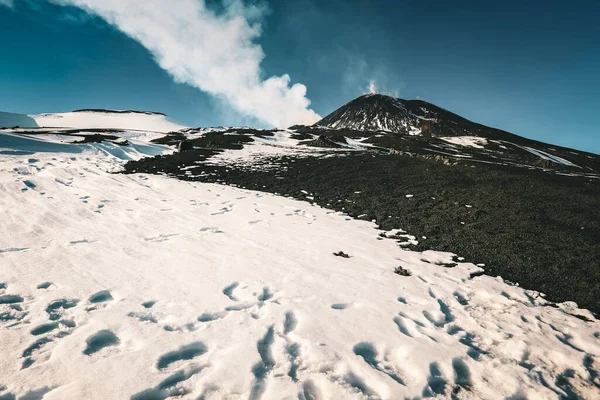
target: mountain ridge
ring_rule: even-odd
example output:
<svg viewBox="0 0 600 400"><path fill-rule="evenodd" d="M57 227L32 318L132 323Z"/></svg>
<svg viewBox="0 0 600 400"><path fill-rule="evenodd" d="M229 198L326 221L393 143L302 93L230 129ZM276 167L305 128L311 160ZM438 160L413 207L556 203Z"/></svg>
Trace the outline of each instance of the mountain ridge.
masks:
<svg viewBox="0 0 600 400"><path fill-rule="evenodd" d="M312 126L303 130L320 130L323 135L331 137L340 135L345 131L352 131L351 135L368 137L367 142L406 152L408 138L413 138L412 143L429 144L429 147L439 147L439 140L466 146L478 147L482 149L479 153L489 160L489 154L494 158L511 155L507 158L523 160L528 157L525 153L531 153L549 162L574 167L580 166L596 171L600 170L600 158L598 154L544 142L515 134L507 131L477 123L448 110L423 100L407 100L379 94L366 94L352 100L334 111ZM478 138L484 140L482 145L472 145ZM524 164L531 164L530 160Z"/></svg>
<svg viewBox="0 0 600 400"><path fill-rule="evenodd" d="M412 99L408 100L382 94L368 93L355 98L329 114L312 126L333 129L347 129L367 131L379 131L403 134L412 134L405 128L411 121L413 136L474 136L496 140L504 140L525 145L535 144L540 145L548 145L566 150L572 150L596 156L599 154L530 138L504 130L473 121L456 113L435 104L419 99ZM357 119L357 115L369 117L371 113L369 109L386 110L392 110L399 107L403 108L400 116L392 115L387 118L397 121L389 126L393 129L380 129L367 123L363 124ZM348 114L354 114L354 119L349 118ZM389 104L381 108L381 102ZM382 115L377 116L381 121ZM404 129L397 129L398 125Z"/></svg>

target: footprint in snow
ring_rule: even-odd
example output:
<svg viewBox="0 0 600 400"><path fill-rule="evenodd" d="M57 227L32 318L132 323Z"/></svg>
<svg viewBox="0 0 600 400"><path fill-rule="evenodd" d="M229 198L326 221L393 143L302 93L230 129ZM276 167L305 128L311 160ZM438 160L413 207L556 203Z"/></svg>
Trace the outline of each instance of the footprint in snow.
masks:
<svg viewBox="0 0 600 400"><path fill-rule="evenodd" d="M159 359L156 366L158 370L165 370L171 365L180 361L188 361L198 357L204 354L208 351L208 347L202 342L198 341L183 346L176 350L163 354Z"/></svg>
<svg viewBox="0 0 600 400"><path fill-rule="evenodd" d="M37 186L36 184L31 181L27 180L26 180L22 182L25 186L26 187L21 190L24 192L30 190L34 190Z"/></svg>
<svg viewBox="0 0 600 400"><path fill-rule="evenodd" d="M109 347L116 346L120 344L120 340L112 331L108 330L102 330L90 336L86 341L86 347L83 352L84 355L90 356L100 351L105 348Z"/></svg>
<svg viewBox="0 0 600 400"><path fill-rule="evenodd" d="M89 299L90 306L85 311L92 311L98 309L104 303L114 300L112 294L107 290L102 290L92 295Z"/></svg>
<svg viewBox="0 0 600 400"><path fill-rule="evenodd" d="M442 328L447 324L453 322L455 318L451 311L449 307L445 302L440 299L437 299L442 316L436 319L428 310L424 310L423 314L427 320L437 327Z"/></svg>
<svg viewBox="0 0 600 400"><path fill-rule="evenodd" d="M257 342L257 350L261 360L252 368L252 372L255 378L252 390L250 394L250 399L256 400L260 399L266 390L267 382L267 378L270 372L274 369L276 362L272 353L272 347L275 337L274 326L270 326L267 331L264 337Z"/></svg>
<svg viewBox="0 0 600 400"><path fill-rule="evenodd" d="M149 312L131 312L126 315L129 317L137 319L141 322L159 323L156 317Z"/></svg>
<svg viewBox="0 0 600 400"><path fill-rule="evenodd" d="M469 389L472 385L471 375L469 366L467 365L465 361L457 357L452 360L452 365L454 372L454 380L455 384L464 388Z"/></svg>
<svg viewBox="0 0 600 400"><path fill-rule="evenodd" d="M157 302L153 300L149 301L147 301L143 303L142 304L143 307L147 309L149 309L153 307Z"/></svg>
<svg viewBox="0 0 600 400"><path fill-rule="evenodd" d="M295 382L299 381L297 374L301 366L301 345L290 340L287 335L292 332L297 328L298 322L295 315L292 311L285 312L285 319L283 325L283 334L287 342L285 348L290 364L290 368L287 375Z"/></svg>
<svg viewBox="0 0 600 400"><path fill-rule="evenodd" d="M225 311L241 311L249 309L256 306L258 304L256 303L241 303L235 305L229 306L225 308Z"/></svg>
<svg viewBox="0 0 600 400"><path fill-rule="evenodd" d="M210 233L217 234L224 233L223 231L218 228L214 227L204 227L200 229L200 232L205 233Z"/></svg>
<svg viewBox="0 0 600 400"><path fill-rule="evenodd" d="M465 306L467 306L469 303L468 298L464 295L458 291L455 291L453 294L456 299L460 305Z"/></svg>
<svg viewBox="0 0 600 400"><path fill-rule="evenodd" d="M0 249L0 254L4 253L19 252L25 251L30 249L28 248L16 248L12 247L14 248Z"/></svg>
<svg viewBox="0 0 600 400"><path fill-rule="evenodd" d="M0 324L4 325L5 328L11 328L21 324L24 319L26 318L29 313L25 311L22 304L25 300L23 296L11 294L2 294L0 297ZM3 293L9 286L5 283L0 283L0 289Z"/></svg>
<svg viewBox="0 0 600 400"><path fill-rule="evenodd" d="M30 331L31 335L36 336L42 335L52 331L59 328L59 322L48 322L50 323L45 323L37 326Z"/></svg>
<svg viewBox="0 0 600 400"><path fill-rule="evenodd" d="M160 242L164 242L170 240L171 237L174 237L180 235L178 234L159 234L158 236L152 237L144 238L144 241L149 242L154 242L152 243Z"/></svg>
<svg viewBox="0 0 600 400"><path fill-rule="evenodd" d="M0 295L0 304L9 304L9 305L18 303L22 303L25 299L23 297L19 295L8 294L6 295Z"/></svg>
<svg viewBox="0 0 600 400"><path fill-rule="evenodd" d="M484 355L490 356L489 352L484 350L478 346L477 342L477 338L475 334L463 330L461 331L462 337L459 338L459 342L464 345L468 347L467 354L471 358L476 361L480 361L481 356Z"/></svg>
<svg viewBox="0 0 600 400"><path fill-rule="evenodd" d="M408 337L413 338L414 336L409 329L407 324L404 318L399 316L395 316L393 319L394 322L397 326L401 333Z"/></svg>
<svg viewBox="0 0 600 400"><path fill-rule="evenodd" d="M335 310L344 310L350 308L352 305L352 303L336 303L331 305L331 308Z"/></svg>
<svg viewBox="0 0 600 400"><path fill-rule="evenodd" d="M388 376L396 382L401 385L405 385L404 381L395 370L395 369L388 365L383 365L382 361L378 359L378 353L376 347L371 343L366 342L362 342L355 345L353 349L354 353L358 356L362 358L366 363L374 369Z"/></svg>
<svg viewBox="0 0 600 400"><path fill-rule="evenodd" d="M187 381L194 376L201 373L207 366L201 366L199 367L193 367L189 369L179 371L171 375L158 384L156 387L145 390L132 396L130 400L165 400L174 397L179 397L185 394L192 392L192 390L188 388L182 387L182 383Z"/></svg>
<svg viewBox="0 0 600 400"><path fill-rule="evenodd" d="M217 212L210 214L213 215L223 215L232 211L233 211L233 207L223 207Z"/></svg>
<svg viewBox="0 0 600 400"><path fill-rule="evenodd" d="M211 313L203 313L196 319L200 322L210 322L224 318L227 314L226 310L221 312Z"/></svg>
<svg viewBox="0 0 600 400"><path fill-rule="evenodd" d="M42 400L45 395L57 388L55 387L42 387L42 388L30 391L19 397L19 400ZM16 395L10 392L2 394L5 389L6 391L6 387L0 385L0 400L15 400L17 399Z"/></svg>
<svg viewBox="0 0 600 400"><path fill-rule="evenodd" d="M426 334L423 330L426 326L424 323L415 318L413 318L402 312L401 311L398 315L393 318L394 323L396 324L401 333L408 337L415 338L420 337L423 335L434 341L438 341L436 339Z"/></svg>
<svg viewBox="0 0 600 400"><path fill-rule="evenodd" d="M49 359L51 355L50 348L51 344L71 334L77 325L73 320L66 319L62 319L59 321L55 321L39 325L30 330L32 336L44 336L36 340L23 351L22 356L23 360L21 369L26 369L35 363L43 362Z"/></svg>
<svg viewBox="0 0 600 400"><path fill-rule="evenodd" d="M64 298L51 301L46 308L46 311L51 321L55 321L61 319L66 310L76 307L79 302L79 299L69 299Z"/></svg>
<svg viewBox="0 0 600 400"><path fill-rule="evenodd" d="M444 376L437 362L432 362L429 367L430 374L427 379L427 386L423 390L423 397L435 397L439 395L441 396L446 394L446 389L448 382Z"/></svg>
<svg viewBox="0 0 600 400"><path fill-rule="evenodd" d="M273 298L274 294L272 289L269 287L264 287L262 292L263 293L258 296L258 300L261 302L264 302L269 300Z"/></svg>
<svg viewBox="0 0 600 400"><path fill-rule="evenodd" d="M236 298L233 294L233 291L241 284L238 282L233 282L233 283L229 285L222 290L222 293L226 296L231 300L234 301L238 301L237 296Z"/></svg>
<svg viewBox="0 0 600 400"><path fill-rule="evenodd" d="M306 380L302 386L302 390L299 394L299 400L321 400L325 399L321 391L317 385L311 380Z"/></svg>
<svg viewBox="0 0 600 400"><path fill-rule="evenodd" d="M289 311L285 313L285 319L283 328L283 333L286 335L292 332L297 328L298 322L294 312L293 311Z"/></svg>
<svg viewBox="0 0 600 400"><path fill-rule="evenodd" d="M82 240L77 240L69 242L70 245L85 244L89 244L90 242L89 240L85 239L80 239Z"/></svg>

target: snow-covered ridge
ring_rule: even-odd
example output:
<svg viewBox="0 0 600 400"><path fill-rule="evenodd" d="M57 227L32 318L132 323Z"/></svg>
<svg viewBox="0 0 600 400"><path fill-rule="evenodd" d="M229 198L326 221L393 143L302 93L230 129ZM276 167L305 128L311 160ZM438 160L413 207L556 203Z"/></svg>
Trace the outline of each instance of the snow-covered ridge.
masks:
<svg viewBox="0 0 600 400"><path fill-rule="evenodd" d="M180 130L186 127L167 118L164 114L123 110L80 110L73 112L42 114L29 115L40 127L53 128L66 128L87 129L91 128L102 129L120 129L137 130L166 133Z"/></svg>
<svg viewBox="0 0 600 400"><path fill-rule="evenodd" d="M136 114L155 115L159 115L166 116L166 114L159 112L150 111L128 110L103 109L79 109L77 110L71 111L75 113L82 112L88 112L97 113L110 114L114 113L119 114L126 114L131 113Z"/></svg>

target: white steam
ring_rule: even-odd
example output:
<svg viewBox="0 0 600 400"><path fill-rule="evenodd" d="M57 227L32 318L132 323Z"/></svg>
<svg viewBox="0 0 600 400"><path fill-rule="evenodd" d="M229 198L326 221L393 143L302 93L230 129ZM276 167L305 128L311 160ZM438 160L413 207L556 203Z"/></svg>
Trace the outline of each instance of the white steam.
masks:
<svg viewBox="0 0 600 400"><path fill-rule="evenodd" d="M252 41L261 35L261 26L256 21L262 14L261 7L247 7L239 0L225 0L223 13L218 14L207 7L204 0L52 0L55 4L76 6L102 18L144 46L152 53L158 64L178 82L188 84L220 98L241 114L252 117L277 127L285 127L295 124L311 124L319 120L320 116L309 108L310 102L306 96L306 87L302 84L290 85L290 75L276 76L262 80L260 64L264 56L263 49Z"/></svg>
<svg viewBox="0 0 600 400"><path fill-rule="evenodd" d="M369 89L368 89L370 94L377 94L377 90L376 85L374 81L370 81L369 84Z"/></svg>

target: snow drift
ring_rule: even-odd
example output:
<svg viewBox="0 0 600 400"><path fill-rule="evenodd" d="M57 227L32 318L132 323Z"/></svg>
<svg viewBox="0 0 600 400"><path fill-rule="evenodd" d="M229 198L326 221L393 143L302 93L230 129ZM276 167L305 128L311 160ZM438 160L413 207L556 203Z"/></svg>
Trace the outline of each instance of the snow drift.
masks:
<svg viewBox="0 0 600 400"><path fill-rule="evenodd" d="M108 110L83 110L81 111L59 113L37 114L29 116L41 127L60 128L93 129L118 129L143 130L166 133L180 130L186 127L170 120L164 114L147 112Z"/></svg>

